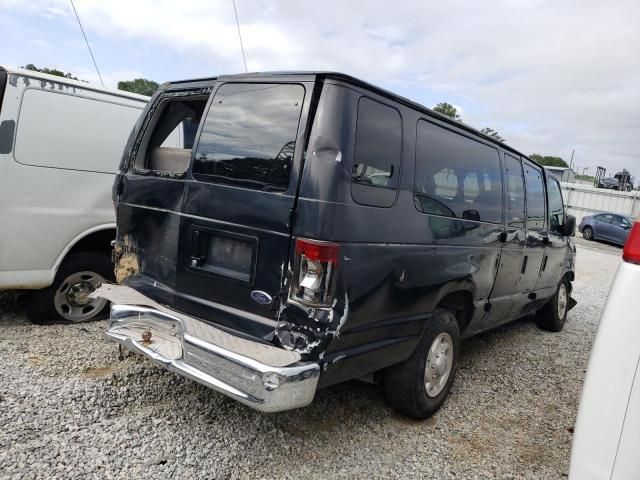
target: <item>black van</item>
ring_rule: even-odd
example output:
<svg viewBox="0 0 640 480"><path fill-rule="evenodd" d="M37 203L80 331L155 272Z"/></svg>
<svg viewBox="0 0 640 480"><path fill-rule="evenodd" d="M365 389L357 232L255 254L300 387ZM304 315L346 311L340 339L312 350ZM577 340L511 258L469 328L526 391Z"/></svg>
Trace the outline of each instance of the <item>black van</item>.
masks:
<svg viewBox="0 0 640 480"><path fill-rule="evenodd" d="M462 339L535 312L540 328L561 331L573 300L569 297L574 276L574 218L565 214L559 184L531 159L475 130L406 99L341 73L245 73L164 84L150 101L128 143L113 189L118 229L114 252L118 285L102 285L97 294L113 301L107 337L173 370L261 411L279 411L309 405L317 388L372 374L382 381L390 404L408 415L426 419L442 405L454 378ZM182 148L167 147L167 138L180 138Z"/></svg>

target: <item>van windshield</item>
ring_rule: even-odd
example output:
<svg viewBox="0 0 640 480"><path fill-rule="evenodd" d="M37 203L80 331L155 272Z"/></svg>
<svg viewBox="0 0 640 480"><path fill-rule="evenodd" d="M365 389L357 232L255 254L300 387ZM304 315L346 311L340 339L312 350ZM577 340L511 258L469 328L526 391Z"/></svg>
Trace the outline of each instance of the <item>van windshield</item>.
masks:
<svg viewBox="0 0 640 480"><path fill-rule="evenodd" d="M284 191L288 188L298 126L304 95L304 87L294 84L235 84L229 83L221 86L216 93L205 121L196 153L193 169L194 178L204 181L229 184L255 189Z"/></svg>

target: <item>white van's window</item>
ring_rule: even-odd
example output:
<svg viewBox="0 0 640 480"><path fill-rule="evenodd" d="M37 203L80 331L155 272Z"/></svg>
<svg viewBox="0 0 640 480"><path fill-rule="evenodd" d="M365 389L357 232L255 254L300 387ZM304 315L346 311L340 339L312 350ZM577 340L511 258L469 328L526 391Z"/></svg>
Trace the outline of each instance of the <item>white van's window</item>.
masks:
<svg viewBox="0 0 640 480"><path fill-rule="evenodd" d="M397 110L365 97L360 97L358 107L354 154L352 170L352 195L355 201L362 204L384 207L390 207L394 202L399 182L402 147L402 134L401 117Z"/></svg>
<svg viewBox="0 0 640 480"><path fill-rule="evenodd" d="M24 92L18 121L14 155L17 162L29 165L67 169L112 173L117 171L127 139L145 104L132 101L114 96L107 101L98 100L40 89L28 89ZM79 94L83 91L75 88Z"/></svg>
<svg viewBox="0 0 640 480"><path fill-rule="evenodd" d="M524 229L525 225L525 204L524 181L522 165L520 160L506 153L504 157L505 165L505 174L507 186L507 226Z"/></svg>
<svg viewBox="0 0 640 480"><path fill-rule="evenodd" d="M420 120L417 126L415 182L414 187L417 208L423 213L448 216L457 218L496 223L502 222L502 180L498 150L494 148L426 121Z"/></svg>
<svg viewBox="0 0 640 480"><path fill-rule="evenodd" d="M542 178L542 172L538 169L525 162L524 167L526 188L527 222L527 230L539 231L543 229L545 223L544 219L545 215L545 197L544 186Z"/></svg>
<svg viewBox="0 0 640 480"><path fill-rule="evenodd" d="M221 86L216 92L202 130L194 162L193 173L198 180L222 183L262 190L285 191L289 185L298 127L305 91L300 84L237 84L229 83Z"/></svg>
<svg viewBox="0 0 640 480"><path fill-rule="evenodd" d="M195 141L195 136L206 105L207 98L202 96L186 97L182 96L173 98L167 96L159 105L151 127L152 131L143 154L138 154L135 167L139 170L147 170L153 172L185 173L189 165L193 145Z"/></svg>
<svg viewBox="0 0 640 480"><path fill-rule="evenodd" d="M547 184L549 207L549 215L550 229L561 234L561 227L564 223L564 208L560 185L556 180L548 179Z"/></svg>

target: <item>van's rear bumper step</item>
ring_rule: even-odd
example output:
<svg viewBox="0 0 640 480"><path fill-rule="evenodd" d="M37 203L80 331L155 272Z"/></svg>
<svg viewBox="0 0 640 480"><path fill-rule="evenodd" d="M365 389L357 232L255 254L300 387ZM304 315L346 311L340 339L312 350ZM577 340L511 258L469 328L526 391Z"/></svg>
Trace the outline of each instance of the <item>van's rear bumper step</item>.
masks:
<svg viewBox="0 0 640 480"><path fill-rule="evenodd" d="M237 342L229 343L228 333L181 313L171 311L165 307L157 308L148 305L112 304L110 322L105 336L130 350L144 354L157 363L171 371L187 377L260 411L275 412L308 406L314 398L320 374L320 366L314 362L301 362L298 355L285 356L291 352L236 337ZM106 298L114 296L105 293L102 287L95 292ZM110 289L131 289L127 287L108 285ZM273 361L267 362L270 357Z"/></svg>

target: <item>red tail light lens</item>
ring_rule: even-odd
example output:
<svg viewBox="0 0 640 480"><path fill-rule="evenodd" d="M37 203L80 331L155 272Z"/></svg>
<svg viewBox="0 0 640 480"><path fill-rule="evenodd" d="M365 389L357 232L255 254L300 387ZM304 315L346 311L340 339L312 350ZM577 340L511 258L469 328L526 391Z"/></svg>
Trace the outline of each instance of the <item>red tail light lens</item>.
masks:
<svg viewBox="0 0 640 480"><path fill-rule="evenodd" d="M339 245L337 244L325 242L320 242L304 239L296 239L296 255L305 255L305 257L313 261L329 262L337 264L339 259Z"/></svg>
<svg viewBox="0 0 640 480"><path fill-rule="evenodd" d="M340 249L338 244L297 238L295 248L294 284L291 293L291 298L298 302L312 306L330 306L334 295Z"/></svg>
<svg viewBox="0 0 640 480"><path fill-rule="evenodd" d="M640 264L640 221L636 220L628 236L624 246L623 255L623 259L628 262Z"/></svg>

